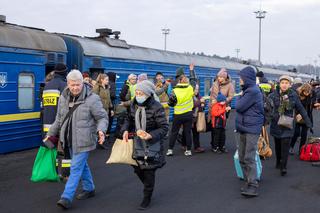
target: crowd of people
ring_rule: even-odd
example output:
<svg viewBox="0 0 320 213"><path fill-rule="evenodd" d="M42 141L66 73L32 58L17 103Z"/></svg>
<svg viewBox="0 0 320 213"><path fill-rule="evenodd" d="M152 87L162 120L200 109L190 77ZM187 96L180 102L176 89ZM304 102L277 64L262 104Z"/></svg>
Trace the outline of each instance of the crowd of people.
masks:
<svg viewBox="0 0 320 213"><path fill-rule="evenodd" d="M251 66L246 67L239 72L241 92L235 95L235 89L227 70L223 68L218 72L210 90L210 95L207 99L200 96L199 89L199 81L192 63L189 67L189 76L182 67L176 71L175 79L166 79L163 73L157 72L152 80L144 73L138 75L131 73L121 88L118 102L116 102L116 83L117 76L114 72L101 73L93 80L89 73L72 70L67 74L67 67L63 64L58 64L48 78L44 87L42 96L44 141L49 140L53 135L60 138L63 157L71 159L70 171L60 174L66 181L65 189L57 205L65 209L70 208L79 182L82 181L82 192L75 197L81 200L95 196L95 188L88 163L89 152L95 149L97 145L102 149L106 149L104 142L111 141L110 132L114 116L117 122L114 136L125 141L133 138L136 144L142 144L144 151L148 151L148 156L144 158L135 157L137 165L133 166L134 171L144 186L144 196L139 208L143 210L149 207L155 184L155 178L156 170L166 165L165 156L174 156L174 147L177 140L181 145L185 156L189 157L196 153L206 152L198 138L202 131L197 128L198 122L205 122L207 132L211 131L211 152L220 154L227 153L226 142L226 127L231 107L232 100L236 98L235 106L236 118L235 122L238 151L240 164L244 175L244 184L240 192L243 196L254 197L258 195L258 185L256 155L258 147L258 141L263 127L270 126L270 134L274 137L276 158L276 168L280 170L280 176L287 175L288 154L294 154L294 146L298 137L301 137L299 149L306 143L308 131L313 132L312 110L320 107L319 99L318 82L303 82L299 78L293 80L290 76L284 75L279 78L277 83L269 81L264 77L264 73ZM169 123L170 107L174 109L172 123L169 131ZM208 111L207 116L204 120L199 119L199 114ZM139 155L139 147L134 145L136 155ZM47 98L54 98L53 102L48 102ZM165 142L168 142L168 148L165 152Z"/></svg>

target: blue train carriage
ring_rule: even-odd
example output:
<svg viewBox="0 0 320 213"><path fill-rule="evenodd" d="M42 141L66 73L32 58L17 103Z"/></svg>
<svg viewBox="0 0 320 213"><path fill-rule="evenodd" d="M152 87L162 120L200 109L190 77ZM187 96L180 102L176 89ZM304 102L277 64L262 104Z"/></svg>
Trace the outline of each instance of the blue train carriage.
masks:
<svg viewBox="0 0 320 213"><path fill-rule="evenodd" d="M237 72L246 65L213 58L201 56L197 56L161 50L130 45L124 40L119 39L119 31L113 32L109 29L98 29L95 31L101 34L97 37L92 38L86 37L82 37L73 35L59 34L65 41L68 49L67 63L69 67L77 68L82 71L88 71L94 79L99 73L113 71L120 77L117 81L117 94L119 94L122 85L130 73L140 74L141 73L147 73L149 78L153 78L158 71L164 72L165 77L173 79L176 71L179 67L183 67L188 75L189 63L195 63L196 68L196 72L200 80L200 95L208 97L210 89L215 76L221 67L227 68L235 86L239 91L239 79Z"/></svg>
<svg viewBox="0 0 320 213"><path fill-rule="evenodd" d="M57 62L66 62L66 46L63 40L58 36L50 34L40 29L32 28L6 23L4 16L0 16L0 154L5 153L32 148L38 146L41 141L40 103L40 93L39 89L44 80L46 74L49 73Z"/></svg>

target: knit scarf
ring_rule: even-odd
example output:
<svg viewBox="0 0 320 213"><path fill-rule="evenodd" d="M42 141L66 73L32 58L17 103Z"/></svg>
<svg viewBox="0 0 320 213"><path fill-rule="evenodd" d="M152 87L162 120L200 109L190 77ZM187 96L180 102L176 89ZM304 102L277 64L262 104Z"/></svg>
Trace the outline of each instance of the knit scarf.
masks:
<svg viewBox="0 0 320 213"><path fill-rule="evenodd" d="M278 113L279 111L280 115L282 115L287 111L291 110L290 101L289 103L289 98L288 93L289 95L289 90L285 92L280 92L280 104L278 109Z"/></svg>
<svg viewBox="0 0 320 213"><path fill-rule="evenodd" d="M136 130L141 130L146 131L146 114L145 107L139 106L138 107L135 114L135 122ZM141 117L140 115L141 113Z"/></svg>

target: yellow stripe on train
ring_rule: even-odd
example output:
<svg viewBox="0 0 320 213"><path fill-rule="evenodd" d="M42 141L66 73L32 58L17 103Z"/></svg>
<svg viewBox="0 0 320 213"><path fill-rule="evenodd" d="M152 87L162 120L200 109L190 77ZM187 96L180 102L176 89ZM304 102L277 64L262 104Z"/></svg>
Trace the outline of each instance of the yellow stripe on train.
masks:
<svg viewBox="0 0 320 213"><path fill-rule="evenodd" d="M36 119L40 118L40 112L29 112L31 113L26 113L10 114L0 115L0 122L4 122L15 121L21 120Z"/></svg>

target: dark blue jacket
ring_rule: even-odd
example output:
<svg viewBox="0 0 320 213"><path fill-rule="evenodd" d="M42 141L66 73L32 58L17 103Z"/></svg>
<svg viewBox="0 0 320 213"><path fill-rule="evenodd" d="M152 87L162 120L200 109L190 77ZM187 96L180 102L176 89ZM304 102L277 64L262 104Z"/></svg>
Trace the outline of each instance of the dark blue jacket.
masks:
<svg viewBox="0 0 320 213"><path fill-rule="evenodd" d="M244 93L238 97L235 108L236 110L236 130L241 133L260 134L264 121L264 117L263 98L262 94L259 88L256 84L255 74L255 70L251 67L247 67L241 70L239 74L241 78L244 82L242 89Z"/></svg>
<svg viewBox="0 0 320 213"><path fill-rule="evenodd" d="M280 105L280 94L279 89L278 89L269 95L269 99L271 100L273 108L273 116L271 122L270 129L270 133L273 137L280 138L289 138L293 137L294 133L295 119L294 120L294 124L292 129L282 127L277 124L280 116L278 109ZM289 90L288 92L289 102L291 110L285 110L284 114L291 117L295 116L295 111L298 111L301 115L307 127L312 128L312 124L310 119L309 118L305 109L301 103L297 94L294 90L290 89Z"/></svg>

